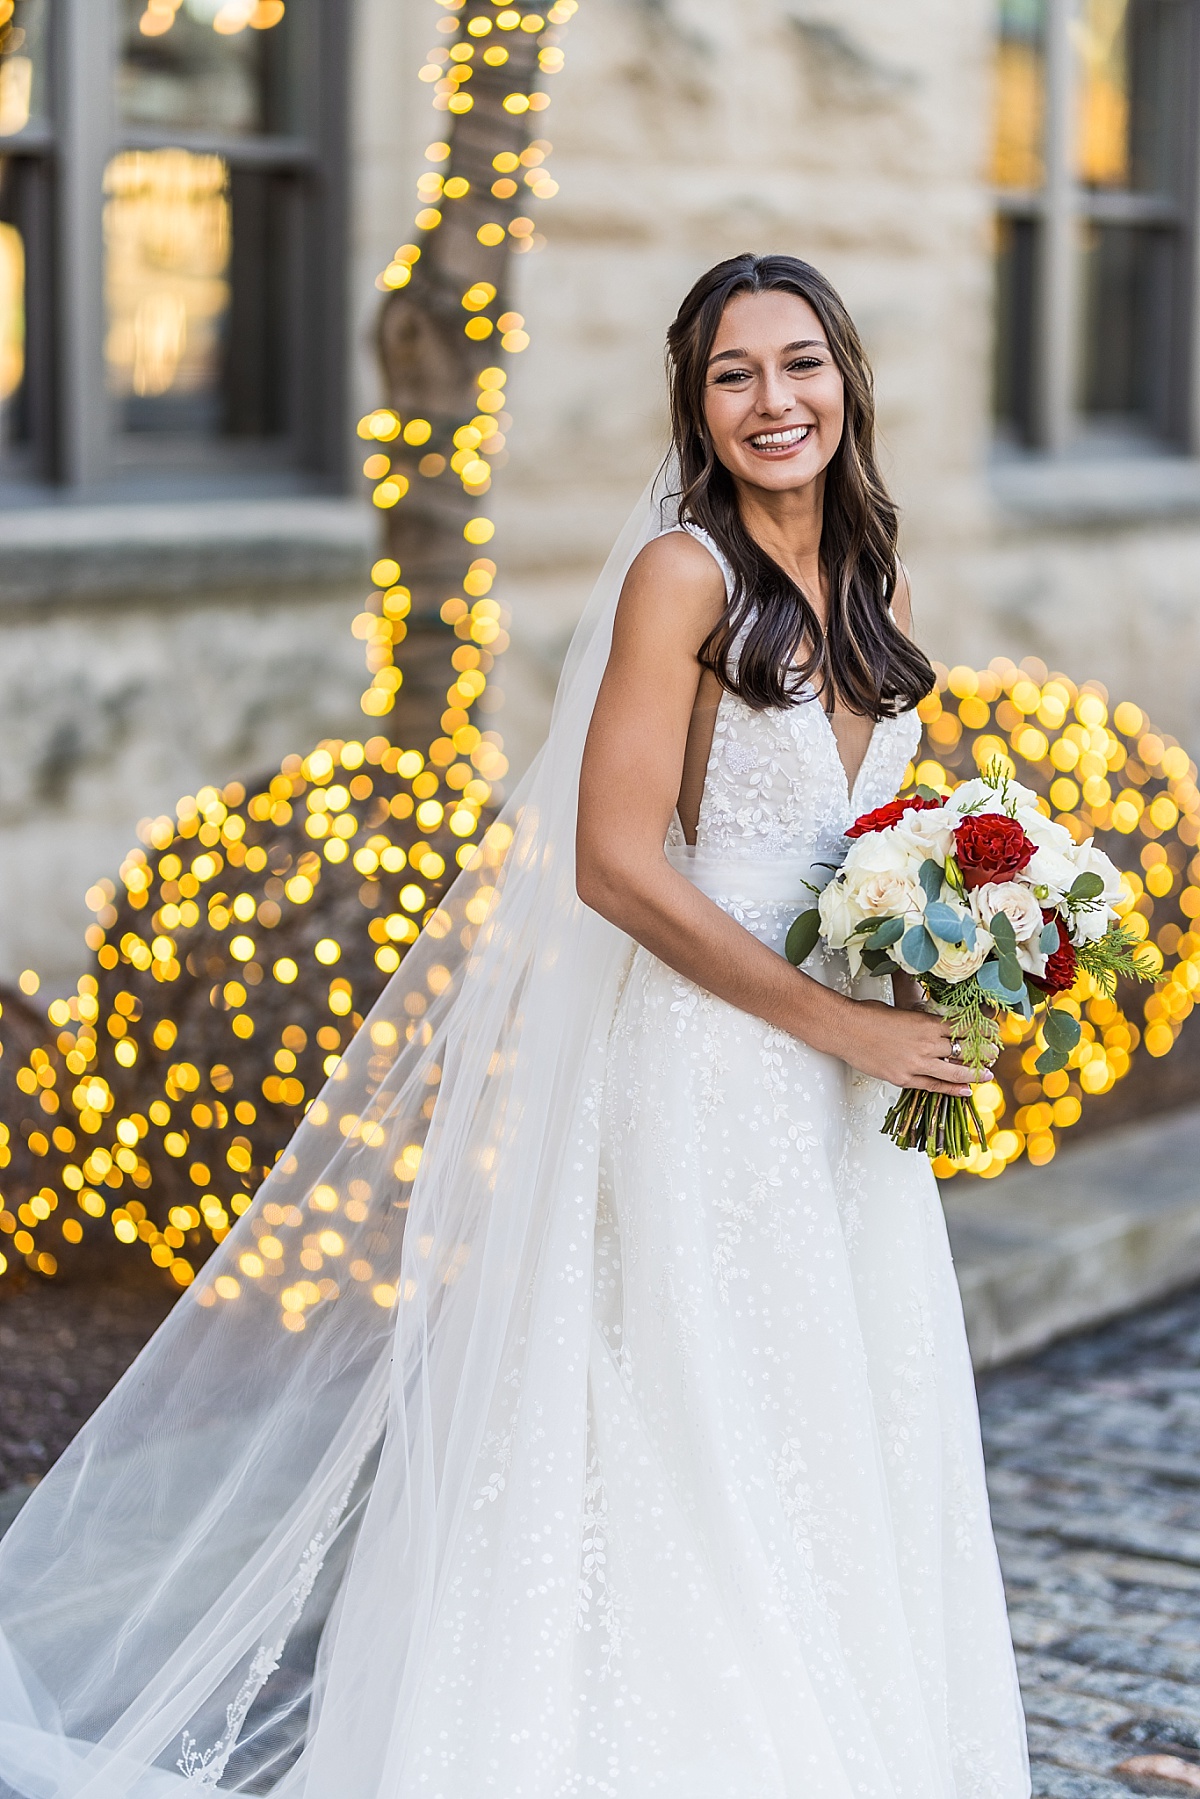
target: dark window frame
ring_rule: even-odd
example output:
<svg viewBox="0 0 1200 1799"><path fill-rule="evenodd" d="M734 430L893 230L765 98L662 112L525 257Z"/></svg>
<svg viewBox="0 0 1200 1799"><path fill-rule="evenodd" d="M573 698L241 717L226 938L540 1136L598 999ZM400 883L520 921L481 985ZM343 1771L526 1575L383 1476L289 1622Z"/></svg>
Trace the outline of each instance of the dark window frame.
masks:
<svg viewBox="0 0 1200 1799"><path fill-rule="evenodd" d="M1012 447L1058 456L1085 449L1091 456L1153 450L1168 454L1200 455L1200 0L1168 0L1181 8L1187 41L1187 88L1182 129L1183 175L1177 197L1090 187L1079 180L1074 167L1077 96L1075 54L1071 39L1075 0L1045 0L1044 180L1038 189L994 189L997 232L994 386L999 431ZM1078 395L1085 351L1084 234L1088 228L1123 228L1144 239L1155 256L1174 265L1160 277L1156 299L1167 324L1153 381L1152 427L1146 435L1117 434L1106 444L1100 429L1090 430Z"/></svg>
<svg viewBox="0 0 1200 1799"><path fill-rule="evenodd" d="M27 391L22 397L29 439L0 466L0 494L10 501L35 497L38 488L119 497L124 487L144 498L146 481L162 463L153 438L120 430L104 364L103 180L110 157L125 149L177 148L224 157L234 182L251 173L275 178L286 238L288 305L280 310L281 341L269 348L286 356L285 427L278 435L233 434L169 447L167 484L197 495L236 482L238 492L347 491L350 481L347 268L347 154L350 0L316 0L306 128L301 134L244 136L123 125L116 117L115 93L119 43L119 0L54 0L49 31L50 120L0 140L0 156L14 162L5 187L23 198L35 235L26 242Z"/></svg>

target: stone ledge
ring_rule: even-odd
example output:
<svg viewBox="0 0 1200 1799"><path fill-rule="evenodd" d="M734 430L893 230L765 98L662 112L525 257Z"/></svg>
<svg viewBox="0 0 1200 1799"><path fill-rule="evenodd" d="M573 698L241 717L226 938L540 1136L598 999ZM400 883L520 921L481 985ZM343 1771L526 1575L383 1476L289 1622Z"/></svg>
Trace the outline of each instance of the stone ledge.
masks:
<svg viewBox="0 0 1200 1799"><path fill-rule="evenodd" d="M330 584L365 577L378 543L378 517L362 500L311 496L292 498L42 506L0 513L0 607L59 601L100 600L139 595L163 595Z"/></svg>
<svg viewBox="0 0 1200 1799"><path fill-rule="evenodd" d="M988 1183L955 1179L943 1188L947 1220L975 1367L985 1368L1035 1351L1051 1341L1154 1300L1200 1278L1200 1110L1199 1106L1120 1128L1059 1155L1041 1170L1023 1166Z"/></svg>
<svg viewBox="0 0 1200 1799"><path fill-rule="evenodd" d="M1001 512L1016 515L1020 523L1054 526L1121 526L1177 520L1200 520L1200 459L1159 454L1056 458L1031 455L993 462L987 476L990 493Z"/></svg>

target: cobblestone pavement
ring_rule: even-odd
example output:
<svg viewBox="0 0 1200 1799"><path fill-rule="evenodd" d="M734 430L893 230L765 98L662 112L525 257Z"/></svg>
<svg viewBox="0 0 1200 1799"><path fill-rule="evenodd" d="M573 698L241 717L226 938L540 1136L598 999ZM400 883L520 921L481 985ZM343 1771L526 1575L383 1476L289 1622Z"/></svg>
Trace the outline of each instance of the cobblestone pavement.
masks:
<svg viewBox="0 0 1200 1799"><path fill-rule="evenodd" d="M1200 1291L1193 1292L1052 1348L1033 1360L989 1375L981 1382L981 1407L997 1538L1004 1570L1029 1724L1034 1793L1058 1799L1126 1799L1130 1792L1180 1794L1200 1785ZM1173 1757L1175 1781L1151 1777L1121 1765L1152 1756Z"/></svg>
<svg viewBox="0 0 1200 1799"><path fill-rule="evenodd" d="M49 1282L27 1277L5 1285L0 1295L0 1492L19 1493L43 1475L122 1374L178 1296L178 1289L155 1268L119 1265L90 1279L60 1279Z"/></svg>
<svg viewBox="0 0 1200 1799"><path fill-rule="evenodd" d="M981 1406L995 1521L1029 1722L1034 1793L1049 1799L1128 1799L1131 1793L1180 1795L1200 1784L1200 1288L983 1378ZM0 1507L1 1529L23 1495L114 1381L167 1309L167 1290L132 1282L97 1294L39 1282L0 1305ZM1175 1781L1153 1777L1126 1765L1153 1756L1172 1758Z"/></svg>

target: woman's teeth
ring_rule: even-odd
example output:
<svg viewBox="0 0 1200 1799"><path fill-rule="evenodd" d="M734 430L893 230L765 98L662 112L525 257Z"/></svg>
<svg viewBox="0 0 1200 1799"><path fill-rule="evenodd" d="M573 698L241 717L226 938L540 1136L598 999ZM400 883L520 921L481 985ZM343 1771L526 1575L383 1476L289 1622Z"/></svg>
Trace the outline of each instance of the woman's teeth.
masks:
<svg viewBox="0 0 1200 1799"><path fill-rule="evenodd" d="M809 434L810 427L806 425L779 431L764 433L754 436L748 441L755 449L766 449L789 448L805 440Z"/></svg>

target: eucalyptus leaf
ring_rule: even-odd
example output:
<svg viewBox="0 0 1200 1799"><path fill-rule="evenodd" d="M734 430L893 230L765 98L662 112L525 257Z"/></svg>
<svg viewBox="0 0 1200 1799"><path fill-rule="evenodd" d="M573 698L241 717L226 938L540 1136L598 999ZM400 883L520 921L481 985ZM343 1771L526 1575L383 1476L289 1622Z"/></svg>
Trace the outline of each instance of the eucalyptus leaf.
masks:
<svg viewBox="0 0 1200 1799"><path fill-rule="evenodd" d="M1057 922L1053 919L1044 924L1038 940L1038 946L1041 953L1045 955L1051 955L1056 951L1059 945L1059 936Z"/></svg>
<svg viewBox="0 0 1200 1799"><path fill-rule="evenodd" d="M1038 1073L1044 1075L1048 1073L1058 1071L1066 1067L1067 1055L1048 1046L1035 1060L1035 1068Z"/></svg>
<svg viewBox="0 0 1200 1799"><path fill-rule="evenodd" d="M928 801L940 801L941 796L933 787L921 782L915 789L915 796L920 799Z"/></svg>
<svg viewBox="0 0 1200 1799"><path fill-rule="evenodd" d="M924 922L927 929L944 942L957 945L963 941L964 935L962 916L951 907L940 900L930 900L925 909Z"/></svg>
<svg viewBox="0 0 1200 1799"><path fill-rule="evenodd" d="M1081 1026L1071 1013L1061 1008L1052 1008L1047 1011L1043 1024L1043 1028L1047 1043L1067 1053L1079 1042L1081 1035Z"/></svg>
<svg viewBox="0 0 1200 1799"><path fill-rule="evenodd" d="M975 919L970 912L964 912L961 919L963 935L961 940L968 949L974 949L977 939L977 928Z"/></svg>
<svg viewBox="0 0 1200 1799"><path fill-rule="evenodd" d="M988 961L981 966L976 977L980 988L987 994L1010 1008L1018 1006L1025 997L1025 988L1023 978L1011 985L1006 983L1002 975L1002 964L996 962Z"/></svg>
<svg viewBox="0 0 1200 1799"><path fill-rule="evenodd" d="M1103 893L1104 885L1103 878L1097 873L1088 870L1077 876L1069 892L1068 898L1075 901L1088 901L1096 899Z"/></svg>
<svg viewBox="0 0 1200 1799"><path fill-rule="evenodd" d="M1024 975L1020 965L1015 958L1003 953L998 958L997 964L1002 982L1010 993L1019 994L1024 992Z"/></svg>
<svg viewBox="0 0 1200 1799"><path fill-rule="evenodd" d="M1011 920L1005 912L999 912L990 920L989 929L1000 953L1015 954L1016 944L1015 931Z"/></svg>
<svg viewBox="0 0 1200 1799"><path fill-rule="evenodd" d="M820 917L818 909L813 908L800 914L789 929L785 944L785 955L793 966L799 967L812 952L820 935Z"/></svg>
<svg viewBox="0 0 1200 1799"><path fill-rule="evenodd" d="M900 944L900 949L907 966L918 973L925 973L932 969L938 960L939 952L929 932L921 924L910 928L904 935Z"/></svg>
<svg viewBox="0 0 1200 1799"><path fill-rule="evenodd" d="M868 946L863 949L863 963L870 973L876 976L900 972L892 959L884 949L875 950Z"/></svg>
<svg viewBox="0 0 1200 1799"><path fill-rule="evenodd" d="M902 917L891 917L878 924L866 941L866 948L872 950L881 950L898 941L905 931L905 923Z"/></svg>
<svg viewBox="0 0 1200 1799"><path fill-rule="evenodd" d="M922 864L919 871L919 881L929 901L937 900L940 895L943 879L942 866L933 858L927 858Z"/></svg>

